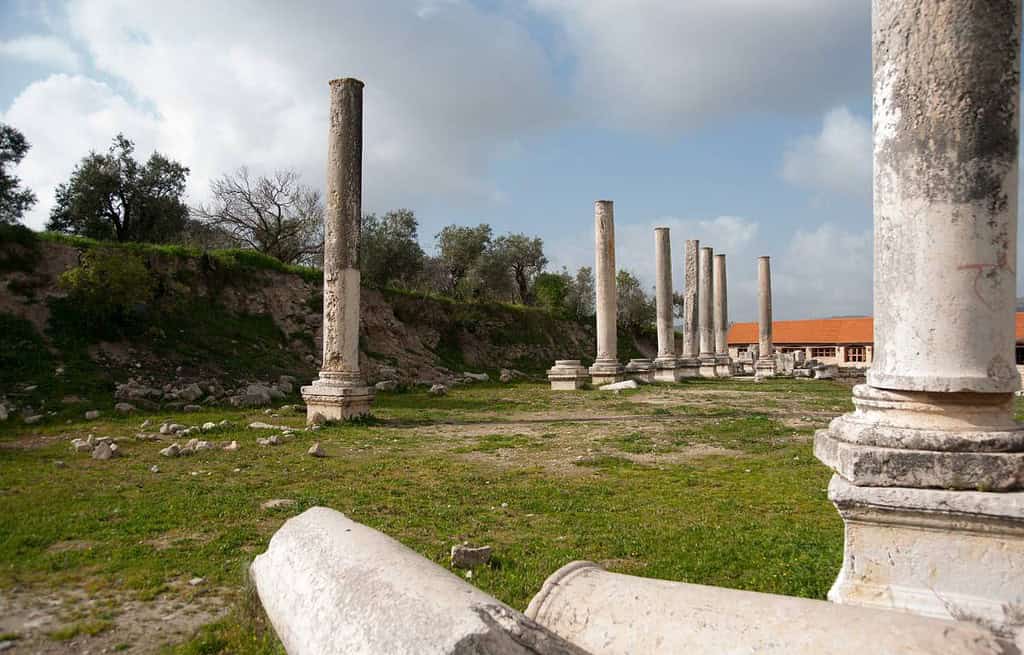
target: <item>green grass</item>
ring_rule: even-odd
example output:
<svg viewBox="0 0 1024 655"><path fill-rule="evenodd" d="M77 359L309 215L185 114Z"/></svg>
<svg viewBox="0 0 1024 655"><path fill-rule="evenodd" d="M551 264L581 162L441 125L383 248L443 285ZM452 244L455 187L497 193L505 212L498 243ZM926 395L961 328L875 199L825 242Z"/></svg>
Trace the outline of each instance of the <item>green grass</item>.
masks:
<svg viewBox="0 0 1024 655"><path fill-rule="evenodd" d="M30 437L34 446L0 448L0 589L84 589L122 599L188 598L199 592L180 582L205 577L204 587L227 590L236 599L232 612L168 653L278 653L279 647L244 593L246 566L284 519L315 505L328 506L394 537L436 563L446 564L450 545L465 540L493 545L498 565L475 570L472 583L521 610L551 572L575 558L604 562L612 571L822 599L839 567L842 550L842 523L825 494L829 472L813 458L809 441L752 407L733 407L723 416L708 408L702 414L679 411L698 388L646 388L645 393L679 397L670 414L651 419L663 432L656 438L630 427L593 437L598 424L559 418L560 413L585 411L640 421L652 414L640 397L600 393L550 394L542 384L460 386L441 399L419 392L378 395L373 422L329 426L315 435L330 457L316 460L303 454L315 437L304 434L276 448L256 446L257 433L241 428L253 419L300 426L304 417L292 413L268 420L261 412L211 409L196 415L151 414L86 423L0 426L0 447ZM235 425L209 436L217 441L239 440L240 452L207 451L188 458L166 459L156 453L163 444L133 441L136 424L147 416L196 423L228 417ZM86 432L123 437L124 457L103 463L68 451L66 438ZM675 457L673 440L726 447L740 454L635 462L638 452ZM836 384L817 382L789 390L807 403L834 401L845 391ZM510 434L458 432L523 414L525 430ZM296 506L267 513L258 506L268 498L294 498ZM80 633L107 619L92 616L73 619ZM561 474L544 466L561 458L567 465ZM755 402L763 385L749 385Z"/></svg>

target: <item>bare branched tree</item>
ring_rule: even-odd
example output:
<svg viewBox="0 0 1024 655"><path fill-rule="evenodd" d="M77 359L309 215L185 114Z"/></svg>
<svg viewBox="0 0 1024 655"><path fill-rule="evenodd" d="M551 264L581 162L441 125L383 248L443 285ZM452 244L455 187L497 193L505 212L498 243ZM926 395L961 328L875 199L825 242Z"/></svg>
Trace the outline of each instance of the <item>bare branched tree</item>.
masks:
<svg viewBox="0 0 1024 655"><path fill-rule="evenodd" d="M245 166L232 173L211 182L212 204L196 206L192 211L194 217L226 233L240 245L277 258L286 263L316 264L322 256L323 240L323 202L319 191L301 184L299 174L291 169L278 170L271 176L252 177Z"/></svg>

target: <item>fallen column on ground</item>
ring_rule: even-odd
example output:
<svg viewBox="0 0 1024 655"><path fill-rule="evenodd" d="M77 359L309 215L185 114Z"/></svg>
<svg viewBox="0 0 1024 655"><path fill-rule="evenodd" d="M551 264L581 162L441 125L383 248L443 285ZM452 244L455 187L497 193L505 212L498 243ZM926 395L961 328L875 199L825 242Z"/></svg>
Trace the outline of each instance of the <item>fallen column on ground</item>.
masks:
<svg viewBox="0 0 1024 655"><path fill-rule="evenodd" d="M342 420L369 414L375 391L367 386L359 367L360 290L359 248L361 217L362 163L362 82L351 77L330 81L331 99L323 255L323 360L318 379L300 389L307 408L307 420L311 423L326 420Z"/></svg>
<svg viewBox="0 0 1024 655"><path fill-rule="evenodd" d="M656 312L658 347L658 354L653 363L654 369L653 378L657 381L676 382L679 378L679 367L675 349L675 333L673 315L673 292L670 236L669 227L656 227L655 233L656 299Z"/></svg>
<svg viewBox="0 0 1024 655"><path fill-rule="evenodd" d="M714 303L713 314L713 324L716 366L716 376L721 377L731 377L733 372L727 343L728 325L727 285L726 268L726 255L717 253L714 257L713 280Z"/></svg>
<svg viewBox="0 0 1024 655"><path fill-rule="evenodd" d="M249 572L268 618L289 655L373 654L516 655L583 655L587 653L387 536L327 508L316 507L288 520L273 536L266 552L256 557Z"/></svg>
<svg viewBox="0 0 1024 655"><path fill-rule="evenodd" d="M595 264L597 352L595 361L589 370L593 385L599 386L625 380L625 371L617 357L617 298L613 202L608 200L597 200L595 204Z"/></svg>
<svg viewBox="0 0 1024 655"><path fill-rule="evenodd" d="M528 606L526 615L560 636L595 655L669 654L704 655L735 654L782 655L857 655L872 654L927 655L945 653L997 655L1017 652L1014 645L981 627L967 623L955 623L875 609L845 607L822 601L609 573L591 562L572 562L550 576Z"/></svg>
<svg viewBox="0 0 1024 655"><path fill-rule="evenodd" d="M903 610L923 615L973 621L1008 634L1024 626L1024 429L1014 420L1013 393L1021 386L1014 364L1020 74L1020 0L962 7L935 0L909 2L875 0L873 20L874 94L874 360L865 383L853 389L854 411L838 418L815 436L815 454L835 471L828 492L845 522L845 557L829 598L839 603Z"/></svg>
<svg viewBox="0 0 1024 655"><path fill-rule="evenodd" d="M775 374L776 369L775 365L772 338L772 299L770 257L761 255L758 259L758 301L759 305L758 324L758 357L754 363L755 377L769 377Z"/></svg>
<svg viewBox="0 0 1024 655"><path fill-rule="evenodd" d="M713 321L713 249L709 247L700 247L698 281L699 287L699 311L698 320L700 377L716 377L717 373L716 367L714 330Z"/></svg>

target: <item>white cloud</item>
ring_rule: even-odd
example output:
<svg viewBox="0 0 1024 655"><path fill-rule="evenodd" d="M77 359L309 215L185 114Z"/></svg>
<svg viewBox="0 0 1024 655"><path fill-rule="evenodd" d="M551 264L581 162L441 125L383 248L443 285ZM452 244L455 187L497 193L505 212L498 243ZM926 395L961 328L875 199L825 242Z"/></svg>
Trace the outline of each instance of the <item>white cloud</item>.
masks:
<svg viewBox="0 0 1024 655"><path fill-rule="evenodd" d="M71 48L67 42L54 36L34 35L28 35L0 42L0 57L13 58L42 65L63 72L77 72L81 67L79 55Z"/></svg>
<svg viewBox="0 0 1024 655"><path fill-rule="evenodd" d="M287 6L234 2L157 4L114 1L72 3L68 13L72 31L88 50L96 69L125 84L141 106L152 107L159 124L157 146L192 169L190 191L198 199L206 195L209 180L244 163L259 172L281 167L297 167L307 183L322 186L326 161L328 80L346 75L365 81L364 207L369 211L424 204L423 200L445 197L449 204L487 204L500 195L488 173L493 154L556 124L566 115L543 52L521 24L493 12L484 12L467 3L438 0L411 0L383 3L365 0L316 6L305 3Z"/></svg>
<svg viewBox="0 0 1024 655"><path fill-rule="evenodd" d="M156 116L139 110L105 84L86 77L57 74L33 83L17 96L7 111L0 115L0 120L15 126L24 133L31 146L28 154L17 169L25 185L35 191L39 201L24 219L27 225L39 230L46 223L57 185L67 180L78 161L91 150L103 151L108 148L115 134L122 131L136 142L138 155L145 159L159 140L160 125Z"/></svg>
<svg viewBox="0 0 1024 655"><path fill-rule="evenodd" d="M824 223L812 229L797 229L782 257L773 258L773 302L785 308L785 315L776 318L810 318L843 315L870 315L872 311L873 234L870 229L859 233L847 231L831 223Z"/></svg>
<svg viewBox="0 0 1024 655"><path fill-rule="evenodd" d="M561 24L573 50L577 88L593 116L626 129L685 130L722 116L780 111L819 111L828 106L869 92L870 75L868 51L870 12L866 2L807 0L630 0L530 0L531 6Z"/></svg>
<svg viewBox="0 0 1024 655"><path fill-rule="evenodd" d="M801 137L791 144L783 154L782 176L789 183L818 192L836 192L862 196L871 194L872 158L872 135L869 120L853 114L845 107L837 107L826 113L819 133Z"/></svg>

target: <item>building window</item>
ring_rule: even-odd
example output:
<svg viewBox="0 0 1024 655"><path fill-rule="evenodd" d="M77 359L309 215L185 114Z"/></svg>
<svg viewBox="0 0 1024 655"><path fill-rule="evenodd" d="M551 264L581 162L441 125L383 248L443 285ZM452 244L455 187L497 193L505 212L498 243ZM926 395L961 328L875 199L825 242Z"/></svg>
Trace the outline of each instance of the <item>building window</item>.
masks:
<svg viewBox="0 0 1024 655"><path fill-rule="evenodd" d="M813 347L811 350L811 358L834 358L836 355L836 347Z"/></svg>
<svg viewBox="0 0 1024 655"><path fill-rule="evenodd" d="M846 349L846 362L866 362L866 350L865 346L848 346Z"/></svg>
<svg viewBox="0 0 1024 655"><path fill-rule="evenodd" d="M786 354L805 351L805 349L801 347L781 347L781 353Z"/></svg>
<svg viewBox="0 0 1024 655"><path fill-rule="evenodd" d="M748 352L749 348L748 346L738 346L736 349L738 357L744 355Z"/></svg>
<svg viewBox="0 0 1024 655"><path fill-rule="evenodd" d="M1024 365L1024 345L1018 344L1016 347L1016 365Z"/></svg>

